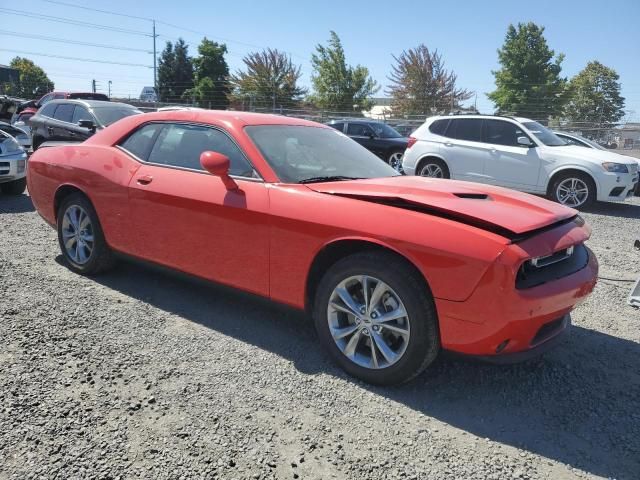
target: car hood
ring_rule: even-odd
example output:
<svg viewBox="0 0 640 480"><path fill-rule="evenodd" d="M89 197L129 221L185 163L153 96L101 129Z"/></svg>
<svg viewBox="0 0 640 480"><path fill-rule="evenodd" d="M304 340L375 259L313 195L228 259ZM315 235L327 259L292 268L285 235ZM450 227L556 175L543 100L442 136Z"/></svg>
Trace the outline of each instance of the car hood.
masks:
<svg viewBox="0 0 640 480"><path fill-rule="evenodd" d="M346 197L436 215L469 224L504 236L513 240L517 237L571 219L578 213L574 210L535 196L502 188L467 182L427 178L414 176L398 176L386 178L307 184L308 188L320 193Z"/></svg>
<svg viewBox="0 0 640 480"><path fill-rule="evenodd" d="M549 154L557 155L567 158L578 158L582 160L586 160L600 165L604 162L609 162L627 164L638 164L637 159L609 151L592 148L588 148L572 145L566 145L568 146L552 147L548 147Z"/></svg>

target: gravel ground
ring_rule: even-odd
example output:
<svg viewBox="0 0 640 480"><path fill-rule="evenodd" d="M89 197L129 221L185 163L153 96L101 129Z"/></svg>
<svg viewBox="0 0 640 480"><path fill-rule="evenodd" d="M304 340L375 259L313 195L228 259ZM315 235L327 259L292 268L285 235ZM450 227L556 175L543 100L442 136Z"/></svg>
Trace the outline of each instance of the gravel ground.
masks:
<svg viewBox="0 0 640 480"><path fill-rule="evenodd" d="M93 478L196 479L200 478L357 479L485 479L640 478L640 312L625 304L631 284L602 280L589 300L574 311L574 329L568 341L538 361L504 368L444 358L412 383L398 388L375 388L351 379L334 366L317 343L312 326L301 314L243 294L130 263L95 279L74 275L61 264L55 234L34 211L28 196L0 199L0 479L54 478L59 479ZM584 215L595 231L589 244L599 257L602 276L632 279L640 273L640 254L631 247L640 230L640 198L628 204L600 206Z"/></svg>

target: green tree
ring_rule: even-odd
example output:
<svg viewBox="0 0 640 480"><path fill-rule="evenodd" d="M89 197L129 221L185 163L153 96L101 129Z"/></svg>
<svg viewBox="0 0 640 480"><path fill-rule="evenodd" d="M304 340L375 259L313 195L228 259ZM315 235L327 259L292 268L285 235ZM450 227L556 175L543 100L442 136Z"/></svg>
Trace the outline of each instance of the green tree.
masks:
<svg viewBox="0 0 640 480"><path fill-rule="evenodd" d="M314 71L312 77L314 92L310 99L321 108L336 111L368 110L372 105L371 96L379 90L379 86L371 77L367 68L360 65L354 67L346 64L345 54L339 38L335 31L330 31L329 46L317 45L311 60Z"/></svg>
<svg viewBox="0 0 640 480"><path fill-rule="evenodd" d="M238 70L231 80L234 98L240 100L248 98L253 105L258 106L275 108L279 106L291 107L297 105L301 99L308 91L297 83L301 76L301 67L294 65L291 59L287 54L276 49L267 49L260 52L253 52L242 58L247 71Z"/></svg>
<svg viewBox="0 0 640 480"><path fill-rule="evenodd" d="M504 43L498 53L501 70L491 72L495 75L496 90L487 95L494 102L499 112L524 116L544 120L561 113L563 107L566 79L560 77L561 67L564 55L555 56L555 52L549 48L543 35L545 29L531 22L525 24L509 25Z"/></svg>
<svg viewBox="0 0 640 480"><path fill-rule="evenodd" d="M592 61L570 81L568 102L565 108L565 119L575 122L588 122L608 127L619 121L624 115L625 100L620 94L619 76L616 71L596 61Z"/></svg>
<svg viewBox="0 0 640 480"><path fill-rule="evenodd" d="M224 43L220 44L209 40L205 37L202 41L198 48L199 55L193 60L195 75L195 87L184 92L183 96L186 98L194 98L200 107L225 110L229 104L229 95L231 91L229 79L229 68L224 56L227 52L227 48Z"/></svg>
<svg viewBox="0 0 640 480"><path fill-rule="evenodd" d="M394 113L410 115L428 115L435 111L447 111L460 107L460 102L468 99L472 96L471 92L456 87L457 76L452 72L446 70L441 56L436 50L432 52L422 43L415 48L403 51L399 57L393 56L395 64L389 77L391 84L386 92L393 98L391 106Z"/></svg>
<svg viewBox="0 0 640 480"><path fill-rule="evenodd" d="M11 85L6 90L8 94L28 99L37 98L54 89L54 83L48 77L42 68L38 66L32 61L26 58L16 56L11 61L9 66L19 71L19 81L17 85Z"/></svg>
<svg viewBox="0 0 640 480"><path fill-rule="evenodd" d="M159 60L158 69L158 91L160 101L167 102L178 102L182 100L183 95L186 90L194 86L194 70L192 58L188 54L188 46L181 37L174 46L171 42L167 42L165 48L162 52Z"/></svg>

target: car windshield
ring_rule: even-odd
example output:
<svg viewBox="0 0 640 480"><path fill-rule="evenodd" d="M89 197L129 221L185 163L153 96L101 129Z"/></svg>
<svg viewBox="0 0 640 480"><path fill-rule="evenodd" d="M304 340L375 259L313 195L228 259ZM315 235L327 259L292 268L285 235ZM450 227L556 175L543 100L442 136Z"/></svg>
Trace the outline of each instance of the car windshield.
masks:
<svg viewBox="0 0 640 480"><path fill-rule="evenodd" d="M604 147L596 142L581 136L578 136L576 137L588 144L595 149L604 150L606 150L605 147Z"/></svg>
<svg viewBox="0 0 640 480"><path fill-rule="evenodd" d="M402 138L402 135L393 128L386 124L382 123L373 123L369 125L374 131L376 135L381 138Z"/></svg>
<svg viewBox="0 0 640 480"><path fill-rule="evenodd" d="M547 146L562 146L567 145L567 143L551 131L537 122L523 122L523 124L529 131L535 135L537 139Z"/></svg>
<svg viewBox="0 0 640 480"><path fill-rule="evenodd" d="M134 115L144 113L141 111L131 107L107 106L109 107L94 107L92 110L97 119L102 126L107 126L123 118Z"/></svg>
<svg viewBox="0 0 640 480"><path fill-rule="evenodd" d="M14 137L23 136L26 134L22 131L16 128L9 125L0 125L0 130L1 130L10 135Z"/></svg>
<svg viewBox="0 0 640 480"><path fill-rule="evenodd" d="M350 179L386 177L396 176L397 172L382 160L348 137L332 128L280 125L247 126L245 130L279 178L284 182L293 183Z"/></svg>

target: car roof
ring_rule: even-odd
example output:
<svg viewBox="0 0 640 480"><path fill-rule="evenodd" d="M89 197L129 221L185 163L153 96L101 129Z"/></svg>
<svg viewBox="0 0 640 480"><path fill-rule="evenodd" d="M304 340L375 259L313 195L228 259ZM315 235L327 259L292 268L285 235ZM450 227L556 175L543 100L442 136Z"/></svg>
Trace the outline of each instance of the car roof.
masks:
<svg viewBox="0 0 640 480"><path fill-rule="evenodd" d="M56 99L46 103L45 106L51 104L77 104L85 106L89 108L104 107L123 106L133 108L139 108L125 103L117 102L106 101L96 100L74 99Z"/></svg>
<svg viewBox="0 0 640 480"><path fill-rule="evenodd" d="M376 123L380 124L385 122L383 122L378 120L365 118L345 118L341 119L334 119L329 122L329 124L346 122L353 123L359 122L364 123Z"/></svg>
<svg viewBox="0 0 640 480"><path fill-rule="evenodd" d="M441 115L437 116L429 117L429 120L444 119L502 119L516 121L521 123L524 122L530 122L534 120L522 117L516 117L500 115L480 114L462 114L460 115Z"/></svg>
<svg viewBox="0 0 640 480"><path fill-rule="evenodd" d="M145 113L144 116L145 121L189 121L216 124L222 122L232 124L237 127L241 127L255 125L276 125L299 126L306 126L330 128L318 123L302 119L291 117L273 114L220 110L190 109L180 109Z"/></svg>

